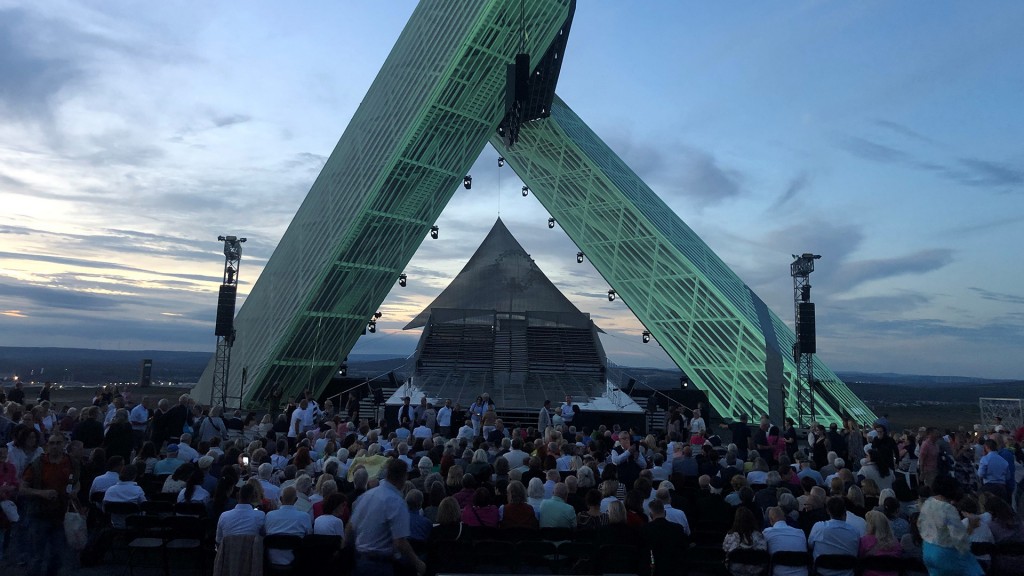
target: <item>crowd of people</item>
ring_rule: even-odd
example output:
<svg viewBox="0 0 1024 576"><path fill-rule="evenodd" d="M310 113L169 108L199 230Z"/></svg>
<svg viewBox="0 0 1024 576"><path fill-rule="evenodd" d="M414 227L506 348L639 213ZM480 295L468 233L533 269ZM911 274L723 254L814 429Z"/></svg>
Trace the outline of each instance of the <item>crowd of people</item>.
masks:
<svg viewBox="0 0 1024 576"><path fill-rule="evenodd" d="M27 563L30 574L56 574L69 556L63 523L65 512L161 498L189 504L211 522L211 539L220 548L236 538L278 534L338 536L339 552L358 574L426 573L438 543L469 543L476 535L557 529L589 542L632 546L637 573L674 574L693 546L713 546L737 559L741 550L920 558L931 574L1021 574L1022 563L1000 563L999 556L972 553L972 543L1024 542L1024 527L1013 503L1024 500L1015 479L1023 430L954 431L931 428L894 432L887 420L817 424L802 435L791 418L776 425L766 416L709 426L699 409L671 408L664 429L645 434L615 426L578 427L580 408L567 398L556 407L545 401L534 422L506 426L485 393L466 410L450 403L406 398L393 422L361 420L352 402L343 416L329 399L321 407L308 391L280 411L259 416L202 405L186 394L172 402L100 390L90 406L53 406L48 385L33 404L18 386L6 394L0 423L0 558L11 564ZM93 524L88 546L103 547L102 532L125 522L114 513L107 524ZM728 570L735 575L759 574L763 566L730 560ZM774 576L806 575L806 566L775 566ZM271 550L271 563L291 563L291 551ZM850 569L821 570L827 576L854 573Z"/></svg>

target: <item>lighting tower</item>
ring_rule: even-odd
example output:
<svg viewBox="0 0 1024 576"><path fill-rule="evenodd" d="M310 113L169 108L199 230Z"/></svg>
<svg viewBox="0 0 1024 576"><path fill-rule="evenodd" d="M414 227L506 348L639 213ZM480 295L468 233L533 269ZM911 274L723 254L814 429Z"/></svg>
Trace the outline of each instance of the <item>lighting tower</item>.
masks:
<svg viewBox="0 0 1024 576"><path fill-rule="evenodd" d="M231 351L235 338L235 331L233 324L238 277L242 253L242 245L247 239L234 236L219 236L217 240L224 241L225 262L222 283L220 287L215 329L217 340L210 404L214 405L217 400L224 409L228 408L228 389ZM241 407L243 381L236 396L232 395L230 399L237 400L237 407Z"/></svg>
<svg viewBox="0 0 1024 576"><path fill-rule="evenodd" d="M795 259L791 264L791 273L794 289L794 306L797 338L793 346L793 355L798 371L796 391L796 400L797 420L802 426L806 426L815 420L813 358L816 351L815 322L815 312L814 305L810 300L811 285L808 278L814 270L814 261L822 257L811 253L805 253L799 256L793 255Z"/></svg>

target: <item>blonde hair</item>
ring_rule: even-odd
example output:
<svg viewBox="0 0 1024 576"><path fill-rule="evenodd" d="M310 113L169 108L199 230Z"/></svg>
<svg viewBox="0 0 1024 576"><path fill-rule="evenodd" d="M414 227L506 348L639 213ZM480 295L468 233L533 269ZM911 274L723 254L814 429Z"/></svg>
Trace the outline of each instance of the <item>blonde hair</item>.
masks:
<svg viewBox="0 0 1024 576"><path fill-rule="evenodd" d="M874 510L870 510L865 516L867 534L876 536L879 548L883 549L892 547L896 544L896 540L892 530L890 522L886 516L881 512Z"/></svg>
<svg viewBox="0 0 1024 576"><path fill-rule="evenodd" d="M609 524L618 524L626 522L626 509L622 502L616 500L609 503L608 508L608 512Z"/></svg>

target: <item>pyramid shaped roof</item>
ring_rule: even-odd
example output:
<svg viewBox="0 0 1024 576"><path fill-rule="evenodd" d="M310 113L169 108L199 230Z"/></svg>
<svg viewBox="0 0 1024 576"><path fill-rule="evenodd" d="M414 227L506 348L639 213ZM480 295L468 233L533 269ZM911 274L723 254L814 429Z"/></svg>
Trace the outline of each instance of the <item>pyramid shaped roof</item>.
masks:
<svg viewBox="0 0 1024 576"><path fill-rule="evenodd" d="M477 310L493 310L500 313L544 312L582 314L543 273L514 237L499 217L490 231L466 265L440 295L408 324L405 329L426 326L433 308Z"/></svg>

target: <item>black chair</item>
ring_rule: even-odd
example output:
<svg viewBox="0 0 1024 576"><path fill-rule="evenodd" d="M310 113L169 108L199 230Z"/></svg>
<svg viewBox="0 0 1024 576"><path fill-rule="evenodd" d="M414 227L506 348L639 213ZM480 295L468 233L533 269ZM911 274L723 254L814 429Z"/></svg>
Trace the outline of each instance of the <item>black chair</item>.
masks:
<svg viewBox="0 0 1024 576"><path fill-rule="evenodd" d="M142 514L153 516L168 516L173 514L173 506L170 502L149 500L144 502L140 506Z"/></svg>
<svg viewBox="0 0 1024 576"><path fill-rule="evenodd" d="M515 555L520 563L528 566L545 568L553 573L557 570L558 563L558 551L557 547L553 542L545 540L529 541L518 542L515 548Z"/></svg>
<svg viewBox="0 0 1024 576"><path fill-rule="evenodd" d="M566 568L567 572L573 574L589 574L594 572L593 560L596 550L592 543L580 541L565 541L558 545L557 549L558 553L559 564Z"/></svg>
<svg viewBox="0 0 1024 576"><path fill-rule="evenodd" d="M465 553L470 545L468 540L436 540L430 543L430 553L428 561L428 573L449 573L465 572L474 570L474 555Z"/></svg>
<svg viewBox="0 0 1024 576"><path fill-rule="evenodd" d="M598 568L602 574L634 574L639 573L639 550L636 546L624 545L604 545L599 548L597 555Z"/></svg>
<svg viewBox="0 0 1024 576"><path fill-rule="evenodd" d="M814 558L814 573L819 574L821 569L834 570L848 570L855 571L858 566L859 560L857 556L837 554L824 554Z"/></svg>
<svg viewBox="0 0 1024 576"><path fill-rule="evenodd" d="M908 564L903 558L895 556L873 555L861 557L859 562L858 573L862 574L867 571L874 571L892 573L902 576L906 571Z"/></svg>
<svg viewBox="0 0 1024 576"><path fill-rule="evenodd" d="M812 565L812 558L810 553L798 551L780 551L770 555L770 563L773 568L776 566L801 567L810 568Z"/></svg>
<svg viewBox="0 0 1024 576"><path fill-rule="evenodd" d="M205 564L204 559L205 553L203 545L206 538L206 525L202 519L194 517L182 516L168 516L163 518L164 525L167 530L167 542L165 546L168 553L176 558L180 555L190 553L195 556L195 565L202 574Z"/></svg>
<svg viewBox="0 0 1024 576"><path fill-rule="evenodd" d="M263 541L264 553L264 574L295 574L297 565L293 558L291 563L285 565L275 564L270 560L270 551L290 551L294 554L301 548L303 537L295 535L285 534L271 534L265 536Z"/></svg>
<svg viewBox="0 0 1024 576"><path fill-rule="evenodd" d="M573 540L576 534L574 530L570 528L564 528L548 527L539 529L540 539L551 542L561 542Z"/></svg>
<svg viewBox="0 0 1024 576"><path fill-rule="evenodd" d="M300 574L311 574L322 571L323 566L335 566L337 558L341 550L342 536L319 534L310 534L303 538L301 546L295 554L295 563Z"/></svg>
<svg viewBox="0 0 1024 576"><path fill-rule="evenodd" d="M142 514L140 505L134 502L104 502L104 511L109 518L110 536L110 553L115 556L118 550L127 551L127 544L131 537L131 532L127 526L127 520L129 517Z"/></svg>
<svg viewBox="0 0 1024 576"><path fill-rule="evenodd" d="M476 570L489 573L502 573L515 572L519 564L519 560L515 545L505 540L489 540L479 539L472 542L471 554Z"/></svg>
<svg viewBox="0 0 1024 576"><path fill-rule="evenodd" d="M207 509L206 505L200 502L176 502L173 506L173 510L176 515L182 516L205 517L207 514Z"/></svg>
<svg viewBox="0 0 1024 576"><path fill-rule="evenodd" d="M759 567L760 571L758 574L762 575L766 573L770 565L770 556L766 550L737 548L727 553L725 561L727 567L731 573L733 564L741 564L747 566L752 566Z"/></svg>
<svg viewBox="0 0 1024 576"><path fill-rule="evenodd" d="M167 502L172 504L176 504L178 495L175 493L170 493L160 492L147 497L152 501Z"/></svg>
<svg viewBox="0 0 1024 576"><path fill-rule="evenodd" d="M513 543L528 540L536 540L540 539L540 530L531 528L514 527L512 528L503 528L499 530L497 539L509 543Z"/></svg>
<svg viewBox="0 0 1024 576"><path fill-rule="evenodd" d="M134 573L136 554L151 551L160 551L161 564L166 574L167 570L167 560L164 547L166 532L161 523L161 519L155 516L132 515L125 517L128 557L127 567L130 575Z"/></svg>

